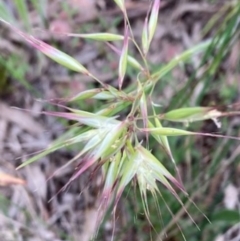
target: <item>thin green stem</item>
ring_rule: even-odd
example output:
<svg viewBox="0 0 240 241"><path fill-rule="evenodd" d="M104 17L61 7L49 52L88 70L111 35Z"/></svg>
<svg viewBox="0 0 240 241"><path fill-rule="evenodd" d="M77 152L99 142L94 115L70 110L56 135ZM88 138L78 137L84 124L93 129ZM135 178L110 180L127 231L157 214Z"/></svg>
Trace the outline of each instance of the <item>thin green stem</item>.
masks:
<svg viewBox="0 0 240 241"><path fill-rule="evenodd" d="M126 12L124 12L124 16L129 26L130 31L131 35L131 39L133 43L137 49L142 58L143 61L147 72L147 75L150 76L149 67L146 59L141 49L137 43L135 39L134 34L133 34L130 22Z"/></svg>

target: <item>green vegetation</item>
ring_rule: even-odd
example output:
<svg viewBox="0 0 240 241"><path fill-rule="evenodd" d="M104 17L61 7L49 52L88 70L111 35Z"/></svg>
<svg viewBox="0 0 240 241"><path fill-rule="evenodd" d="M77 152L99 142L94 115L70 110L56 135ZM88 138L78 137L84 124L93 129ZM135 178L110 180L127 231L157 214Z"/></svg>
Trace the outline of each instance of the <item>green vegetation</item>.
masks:
<svg viewBox="0 0 240 241"><path fill-rule="evenodd" d="M68 119L78 123L44 151L21 164L18 168L24 167L57 150L71 146L81 146L79 153L61 168L81 160L79 167L66 184L66 188L83 173L93 167L101 168L105 180L101 200L97 223L97 227L102 223L109 208L115 219L117 205L121 196L126 202L126 211L131 213L131 222L122 229L134 226L137 235L143 240L149 240L149 233L157 240L169 239L194 241L201 240L208 241L239 221L239 214L237 210L229 210L222 207L221 202L223 193L216 193L213 186L217 177L222 176L226 168L232 165L237 168L239 161L234 147L240 139L236 134L237 132L225 117L222 121L221 134L215 134L220 131L213 124L219 125L218 118L240 114L233 104L238 93L234 85L225 88L225 72L220 69L240 35L240 3L233 1L226 3L219 12L210 19L202 34L208 37L198 44L184 51L166 64L155 66L148 60L148 55L158 22L159 1L155 0L150 7L149 15L143 26L141 43L137 43L133 33L124 2L120 0L114 0L123 13L124 34L98 33L65 34L68 36L108 43L111 49L119 56L118 73L118 83L113 86L106 84L71 56L19 29L10 19L0 15L4 24L29 44L59 64L73 71L94 79L98 86L81 92L67 100L62 100L60 106L64 108L65 112L43 111L42 114ZM19 80L25 87L30 87L24 76L28 68L24 64L18 68L11 57L7 63L1 61L4 71L8 70L12 77ZM178 89L171 72L177 67L186 66L194 62L189 78ZM18 4L17 8L26 30L30 28L26 5ZM174 94L170 100L162 100L162 103L154 103L155 98L161 96L169 85L174 88ZM78 108L82 102L89 99L99 108L93 110ZM130 55L129 45L134 45L140 58ZM210 147L204 149L198 142L209 142ZM133 81L129 84L125 83L126 73ZM138 190L131 192L134 188L131 183L137 184ZM39 14L44 15L43 8L39 6ZM122 46L120 50L113 44L116 42ZM202 60L193 62L195 58ZM179 180L179 176L183 176L183 180ZM118 233L114 239L118 240Z"/></svg>

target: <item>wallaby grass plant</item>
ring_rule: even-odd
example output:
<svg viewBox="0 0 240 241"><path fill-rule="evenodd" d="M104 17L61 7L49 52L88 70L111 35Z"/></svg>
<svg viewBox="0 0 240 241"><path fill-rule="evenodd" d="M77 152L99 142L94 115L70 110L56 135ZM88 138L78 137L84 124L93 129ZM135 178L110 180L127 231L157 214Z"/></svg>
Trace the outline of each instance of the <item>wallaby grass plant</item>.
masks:
<svg viewBox="0 0 240 241"><path fill-rule="evenodd" d="M55 61L71 70L91 77L99 83L100 87L84 91L66 100L62 100L58 105L65 109L65 112L42 111L42 114L59 117L78 122L80 124L73 127L62 137L45 150L21 164L18 169L38 160L48 154L64 147L80 143L84 145L83 149L71 160L65 164L61 169L74 162L78 162L78 168L65 187L80 176L84 172L92 167L96 170L101 167L104 181L104 185L100 202L97 226L101 223L107 210L113 201L113 213L115 213L117 204L124 190L130 182L135 181L138 185L145 215L150 222L151 212L148 203L148 191L152 194L154 202L158 205L157 196L163 197L157 184L162 183L176 199L184 211L188 212L175 188L180 189L187 197L187 193L181 181L167 136L200 136L223 137L240 140L236 137L209 133L196 132L177 128L163 126L162 121L182 123L187 126L197 121L212 120L218 125L218 118L231 115L239 115L237 111L224 112L214 107L184 107L186 95L178 95L170 102L170 110L164 113L157 113L156 106L151 97L154 92L156 84L177 65L191 60L193 56L203 53L203 59L199 68L204 68L203 74L207 79L206 83L216 70L227 51L226 46L230 46L238 32L236 22L240 7L239 2L235 4L215 38L207 40L187 50L154 72L149 67L148 52L157 27L160 0L154 0L151 5L143 27L141 45L135 40L125 6L124 0L113 0L122 11L125 27L124 34L98 33L79 34L71 33L61 33L67 36L106 42L119 57L118 74L118 88L106 84L72 57L49 45L21 31L3 19L2 21L31 45ZM149 139L154 139L169 158L174 166L178 177L176 178L152 152L149 147ZM86 99L101 100L105 102L104 106L95 113L67 107L65 104L87 100ZM130 91L123 88L126 70L133 67L138 72ZM130 41L135 45L142 59L138 60L128 54L128 48ZM122 41L122 50L118 49L113 45L115 41ZM227 21L230 21L230 29L228 33L222 33L226 28ZM196 77L194 72L189 83ZM181 91L186 91L187 85ZM126 116L120 114L128 112ZM183 103L180 109L179 103Z"/></svg>

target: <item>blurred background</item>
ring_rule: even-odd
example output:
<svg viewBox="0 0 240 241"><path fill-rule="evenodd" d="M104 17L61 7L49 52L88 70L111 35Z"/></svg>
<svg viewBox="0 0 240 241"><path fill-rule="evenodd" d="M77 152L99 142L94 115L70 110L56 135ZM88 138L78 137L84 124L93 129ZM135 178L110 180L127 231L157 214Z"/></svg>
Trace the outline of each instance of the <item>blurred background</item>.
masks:
<svg viewBox="0 0 240 241"><path fill-rule="evenodd" d="M72 72L48 59L30 46L14 32L0 22L0 241L90 241L97 216L101 178L96 175L89 184L89 173L85 173L70 185L66 191L59 192L73 174L75 166L70 166L52 177L52 173L74 156L80 147L66 148L49 155L34 163L16 171L16 167L33 154L45 148L54 140L60 137L74 123L64 120L41 115L42 110L52 110L56 107L50 105L48 100L73 96L81 91L98 86L91 78ZM159 209L150 194L149 201L151 224L145 217L140 195L131 185L119 203L115 224L109 212L101 227L95 240L107 241L111 239L114 231L114 240L129 241L161 240L168 241L178 241L186 239L188 241L240 241L239 187L240 183L240 142L219 138L191 137L169 138L170 144L186 189L189 194L189 198L180 195L189 215L169 191L160 186L161 194L158 201ZM160 111L189 106L217 106L223 110L240 110L240 4L238 0L162 0L157 29L148 57L153 70L165 65L175 57L185 51L208 39L213 42L204 54L193 56L189 62L181 63L160 80L153 95L154 102L161 106ZM118 69L118 59L113 51L103 42L96 42L62 36L61 32L82 33L107 32L123 34L124 25L121 13L112 0L0 0L0 17L19 29L65 52L78 60L102 81L117 87ZM191 124L191 130L217 133L225 135L240 136L240 116L221 118L221 129L212 121ZM138 0L126 0L127 11L136 40L140 43L144 20L149 8L150 1ZM102 103L88 100L74 105L75 108L91 111L96 111ZM164 156L154 142L150 143L151 148L156 156L174 173L174 169L169 159ZM135 81L136 73L130 69L127 73L126 87ZM131 46L130 51L135 58L139 57L136 49Z"/></svg>

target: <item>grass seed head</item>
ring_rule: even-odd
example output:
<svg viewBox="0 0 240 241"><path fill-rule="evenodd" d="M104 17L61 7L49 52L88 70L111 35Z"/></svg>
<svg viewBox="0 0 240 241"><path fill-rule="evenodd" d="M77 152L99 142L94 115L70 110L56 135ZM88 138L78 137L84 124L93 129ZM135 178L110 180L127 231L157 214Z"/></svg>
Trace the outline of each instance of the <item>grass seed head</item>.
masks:
<svg viewBox="0 0 240 241"><path fill-rule="evenodd" d="M149 35L148 42L149 42L148 44L149 46L153 38L154 34L155 33L158 20L158 16L160 5L160 0L154 0L153 6L152 9L149 20L148 29Z"/></svg>
<svg viewBox="0 0 240 241"><path fill-rule="evenodd" d="M89 39L97 41L116 41L123 40L125 36L116 34L108 33L98 33L82 34L68 33L64 34L71 37L78 37L86 39Z"/></svg>
<svg viewBox="0 0 240 241"><path fill-rule="evenodd" d="M222 114L221 112L216 109L212 107L189 107L187 108L182 108L173 110L166 113L162 115L159 116L162 117L162 118L170 121L181 122L190 123L190 122L206 120L207 119L211 119L220 117Z"/></svg>
<svg viewBox="0 0 240 241"><path fill-rule="evenodd" d="M114 1L123 12L127 11L126 10L125 5L125 0L114 0Z"/></svg>
<svg viewBox="0 0 240 241"><path fill-rule="evenodd" d="M123 47L120 58L119 65L119 89L123 88L122 87L123 82L125 75L127 67L128 48L128 27L126 23L125 26L126 24L125 29L124 40Z"/></svg>

